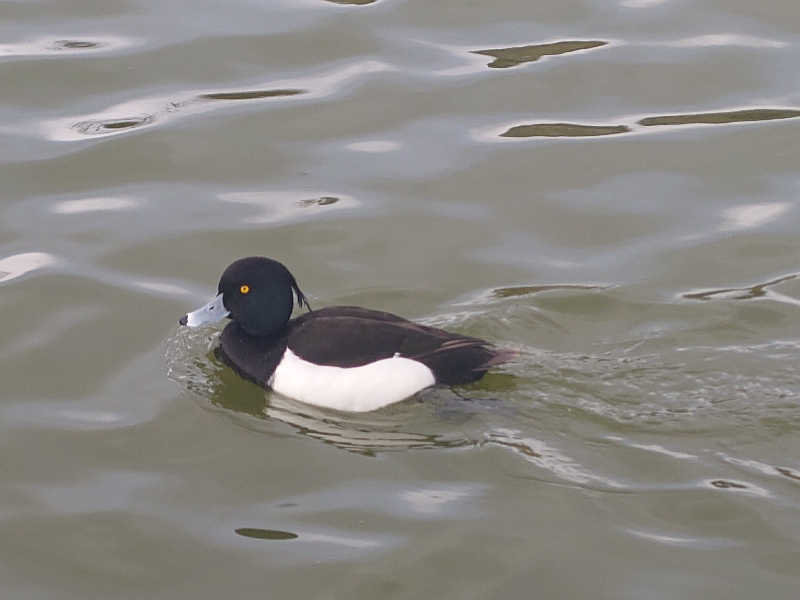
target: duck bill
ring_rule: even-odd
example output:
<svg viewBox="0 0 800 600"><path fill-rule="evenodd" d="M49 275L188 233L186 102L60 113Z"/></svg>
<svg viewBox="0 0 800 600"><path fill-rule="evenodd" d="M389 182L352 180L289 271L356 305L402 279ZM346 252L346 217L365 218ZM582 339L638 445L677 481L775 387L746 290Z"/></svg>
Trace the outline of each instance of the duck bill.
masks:
<svg viewBox="0 0 800 600"><path fill-rule="evenodd" d="M191 327L197 327L219 321L229 315L229 311L225 308L222 298L222 294L219 294L205 305L183 316L179 321L180 324Z"/></svg>

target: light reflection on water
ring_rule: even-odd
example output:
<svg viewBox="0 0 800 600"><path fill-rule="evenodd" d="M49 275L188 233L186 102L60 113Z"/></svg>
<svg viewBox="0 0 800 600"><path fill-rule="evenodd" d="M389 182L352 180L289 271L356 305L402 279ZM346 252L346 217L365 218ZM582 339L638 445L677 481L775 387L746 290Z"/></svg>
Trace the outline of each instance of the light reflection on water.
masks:
<svg viewBox="0 0 800 600"><path fill-rule="evenodd" d="M0 451L4 457L0 504L0 596L36 598L270 596L367 598L499 597L644 598L793 598L797 595L800 398L797 173L797 2L646 0L476 3L381 0L93 2L0 2L0 315ZM258 389L213 358L218 330L177 331L175 319L212 293L220 270L236 256L268 254L290 263L319 306L341 302L373 306L509 346L519 357L470 387L432 390L375 414L352 415L316 409Z"/></svg>

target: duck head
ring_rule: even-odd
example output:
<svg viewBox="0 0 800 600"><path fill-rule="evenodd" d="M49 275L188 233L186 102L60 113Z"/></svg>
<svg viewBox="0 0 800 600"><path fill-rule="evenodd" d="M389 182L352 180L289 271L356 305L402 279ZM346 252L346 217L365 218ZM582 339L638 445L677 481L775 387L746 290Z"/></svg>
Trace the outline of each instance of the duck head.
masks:
<svg viewBox="0 0 800 600"><path fill-rule="evenodd" d="M183 316L178 322L182 325L194 327L218 321L228 316L248 334L254 336L267 336L281 330L290 318L294 305L294 298L296 294L298 306L310 309L307 299L300 289L294 277L282 263L266 257L247 257L235 261L226 268L219 281L217 295L207 304Z"/></svg>

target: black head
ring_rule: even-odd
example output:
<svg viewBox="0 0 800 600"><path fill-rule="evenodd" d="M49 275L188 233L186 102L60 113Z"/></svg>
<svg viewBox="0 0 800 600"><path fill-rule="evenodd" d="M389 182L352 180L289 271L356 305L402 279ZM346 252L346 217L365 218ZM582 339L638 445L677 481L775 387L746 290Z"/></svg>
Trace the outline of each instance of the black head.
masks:
<svg viewBox="0 0 800 600"><path fill-rule="evenodd" d="M256 336L266 336L280 331L289 320L294 306L294 293L300 308L304 305L310 310L307 299L299 288L295 279L285 266L279 262L265 257L248 257L237 260L227 267L220 279L218 286L225 308L230 311L230 318L239 324L246 333Z"/></svg>

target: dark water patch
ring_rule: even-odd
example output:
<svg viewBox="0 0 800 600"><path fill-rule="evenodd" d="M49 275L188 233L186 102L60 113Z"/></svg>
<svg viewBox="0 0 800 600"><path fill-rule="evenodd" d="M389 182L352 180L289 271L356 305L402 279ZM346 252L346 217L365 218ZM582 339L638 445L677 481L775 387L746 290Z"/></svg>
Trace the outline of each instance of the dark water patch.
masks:
<svg viewBox="0 0 800 600"><path fill-rule="evenodd" d="M800 481L800 474L795 472L790 469L783 467L776 467L776 471L782 475L789 478Z"/></svg>
<svg viewBox="0 0 800 600"><path fill-rule="evenodd" d="M527 62L534 62L545 56L559 55L608 45L607 41L564 41L546 44L531 45L515 47L471 51L475 54L490 56L496 59L487 65L491 68L507 68L514 67Z"/></svg>
<svg viewBox="0 0 800 600"><path fill-rule="evenodd" d="M72 128L78 132L85 135L98 135L125 129L129 129L149 125L155 121L155 115L144 115L119 119L92 120L82 121L74 124Z"/></svg>
<svg viewBox="0 0 800 600"><path fill-rule="evenodd" d="M349 5L365 5L372 4L378 0L324 0L327 2L336 4Z"/></svg>
<svg viewBox="0 0 800 600"><path fill-rule="evenodd" d="M303 199L297 201L297 205L301 207L324 206L335 204L339 201L339 198L334 196L321 196L317 198Z"/></svg>
<svg viewBox="0 0 800 600"><path fill-rule="evenodd" d="M539 123L535 124L520 125L512 127L500 135L500 137L511 137L515 138L526 137L584 137L612 135L630 132L629 126L621 125L598 126L567 123Z"/></svg>
<svg viewBox="0 0 800 600"><path fill-rule="evenodd" d="M290 532L278 530L273 530L257 528L238 528L234 530L236 534L245 537L256 539L277 541L284 540L289 540L299 538L298 534Z"/></svg>
<svg viewBox="0 0 800 600"><path fill-rule="evenodd" d="M685 299L705 301L715 299L721 299L744 300L762 298L766 296L769 292L768 288L799 277L797 274L791 274L767 282L754 285L749 287L735 288L728 288L688 293L681 295Z"/></svg>
<svg viewBox="0 0 800 600"><path fill-rule="evenodd" d="M247 100L267 98L292 96L306 93L306 90L298 89L270 89L266 90L256 90L233 92L219 92L203 94L198 97L207 100Z"/></svg>
<svg viewBox="0 0 800 600"><path fill-rule="evenodd" d="M103 44L94 41L82 40L58 40L53 43L53 49L58 50L71 50L78 49L83 50L103 47Z"/></svg>
<svg viewBox="0 0 800 600"><path fill-rule="evenodd" d="M710 485L718 489L749 489L747 485L737 482L719 479L717 480L713 480L709 482Z"/></svg>
<svg viewBox="0 0 800 600"><path fill-rule="evenodd" d="M492 290L492 297L497 298L504 298L534 294L542 292L557 290L584 290L603 289L602 286L575 284L551 284L549 285L527 286L520 286L500 288Z"/></svg>
<svg viewBox="0 0 800 600"><path fill-rule="evenodd" d="M747 109L743 110L719 112L669 115L649 117L639 120L638 124L644 126L653 126L699 124L720 124L787 119L800 117L800 110L792 109Z"/></svg>

